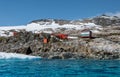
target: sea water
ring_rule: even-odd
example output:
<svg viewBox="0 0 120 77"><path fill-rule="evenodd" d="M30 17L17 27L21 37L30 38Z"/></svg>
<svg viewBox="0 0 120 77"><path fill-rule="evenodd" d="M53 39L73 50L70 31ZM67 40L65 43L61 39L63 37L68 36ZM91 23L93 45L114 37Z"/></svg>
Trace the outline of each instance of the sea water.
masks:
<svg viewBox="0 0 120 77"><path fill-rule="evenodd" d="M0 59L0 77L120 77L120 61L118 60L56 60L58 59L54 60L40 59L15 59L11 58L13 59Z"/></svg>

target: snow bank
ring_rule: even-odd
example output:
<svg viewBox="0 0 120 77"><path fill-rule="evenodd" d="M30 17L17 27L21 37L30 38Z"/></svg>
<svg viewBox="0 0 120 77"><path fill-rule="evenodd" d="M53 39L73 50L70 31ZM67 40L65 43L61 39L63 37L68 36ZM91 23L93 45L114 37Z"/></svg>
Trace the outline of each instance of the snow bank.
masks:
<svg viewBox="0 0 120 77"><path fill-rule="evenodd" d="M81 29L79 30L83 29L95 27L98 28L100 26L93 24L95 23L84 23L80 25L76 25L68 24L62 25L56 24L54 21L52 24L48 25L40 25L36 23L31 23L27 25L26 30L29 31L37 31L47 28L57 29L58 28L69 28L67 29L73 28L77 30Z"/></svg>
<svg viewBox="0 0 120 77"><path fill-rule="evenodd" d="M17 30L22 29L26 29L28 31L37 31L48 28L56 29L57 28L74 28L79 30L80 29L90 28L94 27L98 27L98 25L96 25L93 23L84 23L80 25L75 25L69 24L61 25L57 24L54 22L49 25L42 25L35 23L31 23L26 25L18 26L9 26L5 27L5 26L0 27L0 31L5 30L10 30L14 29Z"/></svg>
<svg viewBox="0 0 120 77"><path fill-rule="evenodd" d="M21 54L14 53L10 53L0 52L0 59L40 59L41 57L32 56Z"/></svg>

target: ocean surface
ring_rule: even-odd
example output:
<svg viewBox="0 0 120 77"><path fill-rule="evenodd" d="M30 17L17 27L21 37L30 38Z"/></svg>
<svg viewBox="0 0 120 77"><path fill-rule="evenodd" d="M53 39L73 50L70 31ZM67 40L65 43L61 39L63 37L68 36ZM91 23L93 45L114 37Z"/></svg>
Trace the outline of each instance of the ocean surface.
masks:
<svg viewBox="0 0 120 77"><path fill-rule="evenodd" d="M120 60L55 60L39 59L15 59L11 58L13 59L0 59L0 77L120 77Z"/></svg>

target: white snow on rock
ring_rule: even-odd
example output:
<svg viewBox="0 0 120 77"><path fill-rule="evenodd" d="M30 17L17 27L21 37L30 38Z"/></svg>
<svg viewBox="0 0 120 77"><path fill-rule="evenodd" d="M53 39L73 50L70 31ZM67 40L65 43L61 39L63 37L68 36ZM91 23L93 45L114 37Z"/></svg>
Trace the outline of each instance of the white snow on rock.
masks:
<svg viewBox="0 0 120 77"><path fill-rule="evenodd" d="M84 23L80 25L76 25L68 24L62 25L56 24L54 21L52 24L48 25L40 25L36 23L31 23L27 25L26 30L29 31L34 31L43 29L48 28L56 29L59 28L69 28L67 29L73 28L78 30L81 29L79 30L83 29L90 28L94 27L99 28L99 26L94 24L95 23Z"/></svg>
<svg viewBox="0 0 120 77"><path fill-rule="evenodd" d="M0 26L0 36L9 37L9 36L13 36L13 33L8 31L10 30L14 30L18 31L19 30L26 29L26 26L24 25L20 25L22 26ZM6 34L7 31L8 34Z"/></svg>

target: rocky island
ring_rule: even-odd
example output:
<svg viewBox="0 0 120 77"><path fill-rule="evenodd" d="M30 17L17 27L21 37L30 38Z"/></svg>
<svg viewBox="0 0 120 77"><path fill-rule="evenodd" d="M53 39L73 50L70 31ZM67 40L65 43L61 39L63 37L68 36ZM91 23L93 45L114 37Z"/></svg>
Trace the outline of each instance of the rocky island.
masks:
<svg viewBox="0 0 120 77"><path fill-rule="evenodd" d="M120 18L115 16L112 16L103 15L92 18L90 18L82 20L70 20L50 19L45 19L35 20L23 27L18 27L16 30L16 27L9 28L3 27L0 28L0 51L10 53L8 52L16 53L20 53L29 55L40 56L43 58L48 59L98 59L102 60L107 59L120 59ZM91 32L91 34L87 33L89 34L84 33L84 31ZM47 41L45 43L44 40L46 37ZM88 37L83 37L86 36Z"/></svg>

